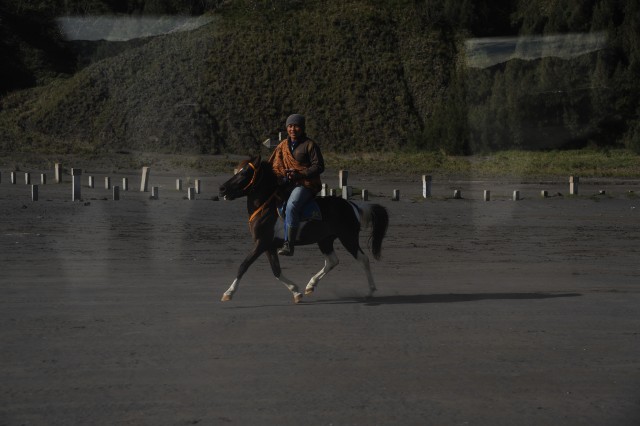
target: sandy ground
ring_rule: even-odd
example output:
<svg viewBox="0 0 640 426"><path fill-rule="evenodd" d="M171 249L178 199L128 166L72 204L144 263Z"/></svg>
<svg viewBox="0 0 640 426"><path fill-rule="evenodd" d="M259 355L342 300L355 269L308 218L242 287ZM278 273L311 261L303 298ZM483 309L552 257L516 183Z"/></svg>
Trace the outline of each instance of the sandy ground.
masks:
<svg viewBox="0 0 640 426"><path fill-rule="evenodd" d="M233 302L218 301L250 246L244 200L229 202L211 200L225 176L203 176L203 193L193 202L174 189L176 176L152 174L152 185L161 188L159 201L139 191L139 176L129 176L131 189L114 202L103 186L104 175L96 174L96 189L83 188L83 202L71 202L71 183L40 185L40 201L32 202L23 178L12 186L5 170L0 185L0 342L0 425L398 425L640 425L640 215L639 182L582 180L578 197L568 197L568 182L533 182L433 181L433 199L422 200L420 178L350 177L355 188L369 188L371 200L387 207L392 218L381 261L371 263L379 290L375 300L363 301L367 286L363 272L341 247L336 247L341 263L302 304L294 305L286 288L271 276L266 258L259 259L246 275ZM281 259L287 275L303 285L323 264L316 247L300 247L293 259ZM490 203L481 200L484 188L493 191ZM390 201L392 189L400 189L401 201ZM453 189L462 189L463 200L452 200ZM543 200L538 194L544 188L555 196ZM510 200L513 190L520 190L522 201ZM337 173L324 179L336 187ZM115 185L123 176L113 175Z"/></svg>

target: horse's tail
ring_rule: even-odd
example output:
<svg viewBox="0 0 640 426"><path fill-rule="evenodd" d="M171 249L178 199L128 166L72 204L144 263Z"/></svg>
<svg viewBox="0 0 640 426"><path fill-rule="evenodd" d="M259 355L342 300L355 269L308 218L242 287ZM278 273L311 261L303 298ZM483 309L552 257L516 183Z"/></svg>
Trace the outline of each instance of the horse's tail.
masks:
<svg viewBox="0 0 640 426"><path fill-rule="evenodd" d="M377 260L381 259L382 242L386 234L389 222L389 217L386 208L378 204L369 204L362 207L362 225L366 227L370 226L372 230L371 235L369 239L373 256Z"/></svg>

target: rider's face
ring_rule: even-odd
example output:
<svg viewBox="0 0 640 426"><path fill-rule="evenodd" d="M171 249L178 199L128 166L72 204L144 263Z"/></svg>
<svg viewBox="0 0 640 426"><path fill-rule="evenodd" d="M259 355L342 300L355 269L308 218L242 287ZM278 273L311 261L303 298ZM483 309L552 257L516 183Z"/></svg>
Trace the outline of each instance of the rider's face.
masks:
<svg viewBox="0 0 640 426"><path fill-rule="evenodd" d="M288 135L291 139L292 140L296 140L300 138L302 136L303 132L302 128L299 125L295 124L289 124L287 127L287 131Z"/></svg>

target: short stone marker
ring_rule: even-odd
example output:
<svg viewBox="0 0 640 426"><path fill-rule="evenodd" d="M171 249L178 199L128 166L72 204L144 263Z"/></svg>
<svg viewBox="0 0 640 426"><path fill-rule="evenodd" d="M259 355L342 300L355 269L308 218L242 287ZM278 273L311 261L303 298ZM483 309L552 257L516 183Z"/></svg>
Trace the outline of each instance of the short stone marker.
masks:
<svg viewBox="0 0 640 426"><path fill-rule="evenodd" d="M201 181L200 179L196 179L194 183L195 189L196 194L201 194Z"/></svg>
<svg viewBox="0 0 640 426"><path fill-rule="evenodd" d="M369 194L367 189L362 189L362 200L364 201L368 201L369 199Z"/></svg>
<svg viewBox="0 0 640 426"><path fill-rule="evenodd" d="M328 185L326 183L322 183L322 188L320 194L321 197L325 197L328 196Z"/></svg>
<svg viewBox="0 0 640 426"><path fill-rule="evenodd" d="M62 181L61 168L61 164L59 163L55 163L54 168L54 174L55 182L57 183L61 183Z"/></svg>
<svg viewBox="0 0 640 426"><path fill-rule="evenodd" d="M182 179L177 179L176 182L176 190L178 191L182 191Z"/></svg>
<svg viewBox="0 0 640 426"><path fill-rule="evenodd" d="M462 199L462 197L461 190L454 190L454 197L452 198L457 199Z"/></svg>
<svg viewBox="0 0 640 426"><path fill-rule="evenodd" d="M484 190L484 201L490 201L490 190Z"/></svg>
<svg viewBox="0 0 640 426"><path fill-rule="evenodd" d="M11 172L10 174L10 178L11 184L16 184L16 172Z"/></svg>
<svg viewBox="0 0 640 426"><path fill-rule="evenodd" d="M72 181L72 201L81 201L81 177L82 173L81 169L73 168L71 169Z"/></svg>
<svg viewBox="0 0 640 426"><path fill-rule="evenodd" d="M514 190L513 193L513 201L519 201L520 199L520 192L518 190Z"/></svg>
<svg viewBox="0 0 640 426"><path fill-rule="evenodd" d="M195 200L195 188L191 187L189 187L188 190L188 199L191 200Z"/></svg>
<svg viewBox="0 0 640 426"><path fill-rule="evenodd" d="M40 177L41 186L42 185L46 185L47 179L47 175L44 173L42 173Z"/></svg>
<svg viewBox="0 0 640 426"><path fill-rule="evenodd" d="M143 167L142 170L142 175L141 179L140 192L148 192L150 169L149 167Z"/></svg>
<svg viewBox="0 0 640 426"><path fill-rule="evenodd" d="M109 190L110 188L111 190L111 178L109 177L105 177L105 189Z"/></svg>
<svg viewBox="0 0 640 426"><path fill-rule="evenodd" d="M431 197L432 177L429 175L423 175L422 177L423 193L423 198L426 198Z"/></svg>
<svg viewBox="0 0 640 426"><path fill-rule="evenodd" d="M339 173L339 188L341 189L346 186L348 185L348 171L346 170L340 170Z"/></svg>
<svg viewBox="0 0 640 426"><path fill-rule="evenodd" d="M158 200L159 198L159 187L152 187L151 198L155 200Z"/></svg>
<svg viewBox="0 0 640 426"><path fill-rule="evenodd" d="M94 188L95 186L95 181L94 176L89 176L88 179L88 187L90 188Z"/></svg>
<svg viewBox="0 0 640 426"><path fill-rule="evenodd" d="M541 190L541 193L540 194L542 198L547 198L549 195L547 190Z"/></svg>
<svg viewBox="0 0 640 426"><path fill-rule="evenodd" d="M570 195L578 195L579 191L578 187L579 185L579 177L577 176L570 176L570 187L569 191Z"/></svg>
<svg viewBox="0 0 640 426"><path fill-rule="evenodd" d="M124 191L128 191L129 189L129 183L128 178L124 177L122 179L122 190Z"/></svg>
<svg viewBox="0 0 640 426"><path fill-rule="evenodd" d="M26 172L24 176L25 178L25 184L27 185L31 185L31 176L29 172Z"/></svg>
<svg viewBox="0 0 640 426"><path fill-rule="evenodd" d="M399 201L400 199L400 191L399 189L395 189L393 190L392 201Z"/></svg>

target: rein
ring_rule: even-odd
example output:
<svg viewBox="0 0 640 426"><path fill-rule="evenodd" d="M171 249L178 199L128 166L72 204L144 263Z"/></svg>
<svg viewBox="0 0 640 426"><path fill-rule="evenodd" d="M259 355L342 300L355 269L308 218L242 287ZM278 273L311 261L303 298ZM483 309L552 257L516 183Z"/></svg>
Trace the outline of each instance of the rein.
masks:
<svg viewBox="0 0 640 426"><path fill-rule="evenodd" d="M277 194L278 192L277 187L273 194L252 213L248 221L250 225L253 222L257 216L263 212L274 198L279 198ZM261 166L259 165L257 167L250 162L249 161L248 166L254 170L253 176L249 183L242 189L245 191L250 188L256 184L256 179Z"/></svg>

